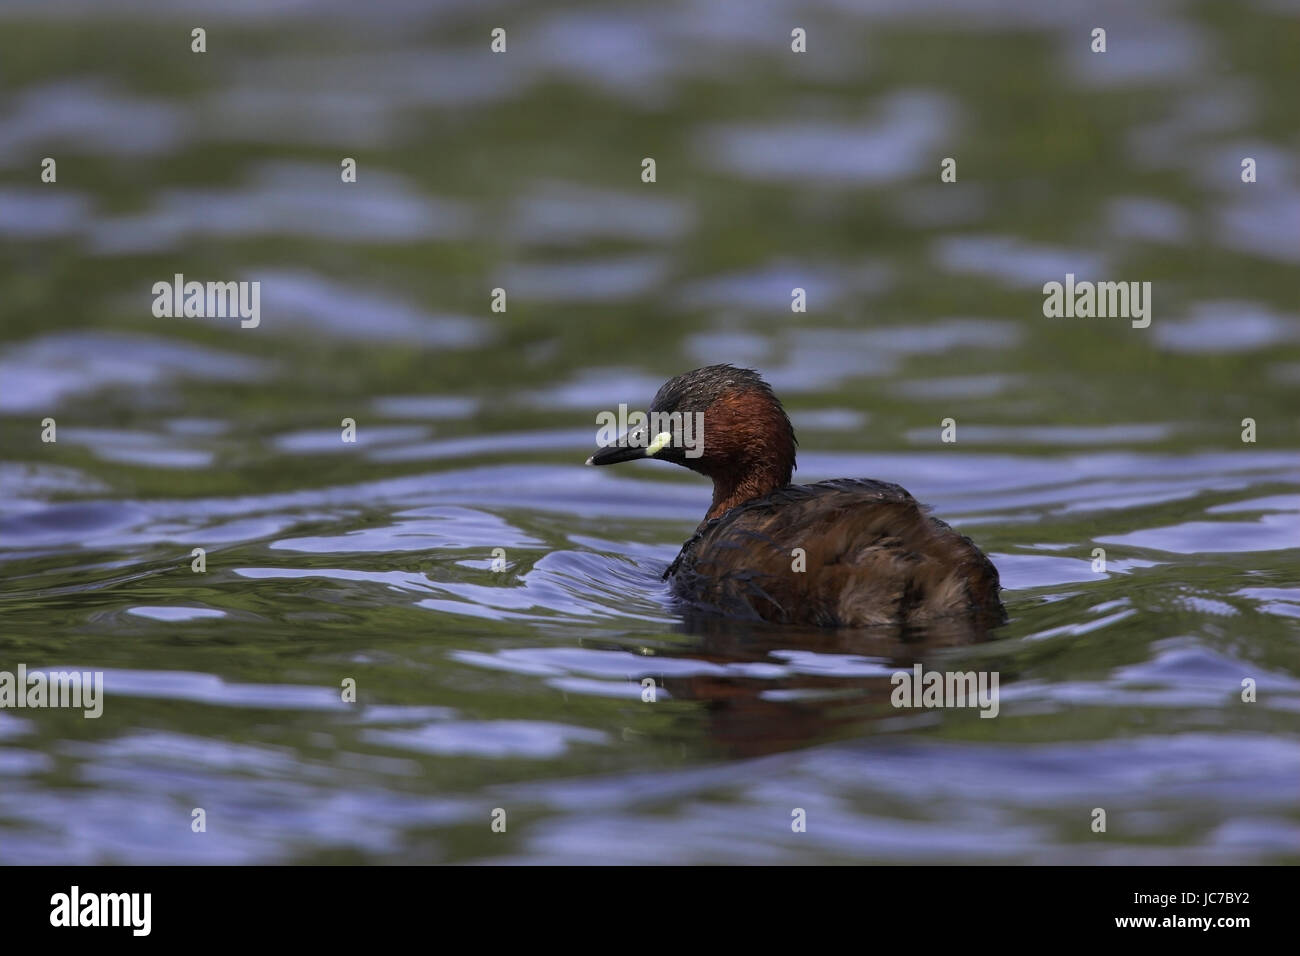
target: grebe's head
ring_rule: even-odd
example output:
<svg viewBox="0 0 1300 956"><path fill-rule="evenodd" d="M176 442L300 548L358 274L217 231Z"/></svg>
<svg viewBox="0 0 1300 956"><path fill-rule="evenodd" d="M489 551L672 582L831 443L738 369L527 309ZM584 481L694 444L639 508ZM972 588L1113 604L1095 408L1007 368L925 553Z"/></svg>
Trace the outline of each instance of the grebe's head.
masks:
<svg viewBox="0 0 1300 956"><path fill-rule="evenodd" d="M715 492L732 491L743 484L748 492L762 485L759 495L788 483L795 466L796 439L787 415L768 384L755 371L724 364L704 367L682 374L665 383L654 396L647 422L630 428L619 440L598 450L586 464L605 465L643 458L653 458L673 462L715 479Z"/></svg>

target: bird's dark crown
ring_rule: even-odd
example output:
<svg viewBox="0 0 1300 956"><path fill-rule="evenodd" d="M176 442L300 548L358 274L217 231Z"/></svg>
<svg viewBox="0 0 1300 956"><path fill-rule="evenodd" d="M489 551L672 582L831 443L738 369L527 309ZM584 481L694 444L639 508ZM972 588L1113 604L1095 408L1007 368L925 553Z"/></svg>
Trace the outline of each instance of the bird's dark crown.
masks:
<svg viewBox="0 0 1300 956"><path fill-rule="evenodd" d="M719 364L700 368L678 375L664 384L657 392L651 404L651 411L668 412L690 412L705 411L716 401L729 391L759 391L779 407L779 403L769 386L755 370L740 368L727 364Z"/></svg>

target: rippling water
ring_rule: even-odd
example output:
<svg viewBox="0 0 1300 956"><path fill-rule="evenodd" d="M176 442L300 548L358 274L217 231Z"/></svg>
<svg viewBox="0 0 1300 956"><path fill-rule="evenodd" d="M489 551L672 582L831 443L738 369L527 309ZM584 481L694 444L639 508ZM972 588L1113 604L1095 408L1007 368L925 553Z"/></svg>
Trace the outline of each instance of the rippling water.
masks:
<svg viewBox="0 0 1300 956"><path fill-rule="evenodd" d="M0 242L6 273L0 303L0 562L5 587L0 669L102 669L108 698L97 721L66 710L0 710L0 862L1300 862L1300 297L1300 169L1294 120L1300 9L1295 3L750 2L475 4L236 3L19 2L0 8ZM868 476L901 483L989 552L1003 574L1010 623L984 635L811 632L682 619L659 577L709 503L700 480L656 463L586 470L597 410L643 405L670 374L718 360L758 366L785 399L800 435L799 479ZM1153 282L1153 322L1043 318L1041 286L1065 275ZM889 675L914 666L1000 673L1000 712L894 709ZM151 286L178 273L202 281L261 280L263 320L153 318ZM807 28L809 53L790 53L792 27ZM1095 25L1108 28L1108 53L1088 51ZM190 53L192 26L207 27L208 52ZM942 158L957 158L958 182L938 182ZM489 52L494 26L508 29L508 53ZM43 157L58 159L57 184L39 182ZM357 183L340 183L341 158L358 159ZM793 287L807 289L808 312L790 312ZM640 182L644 156L657 159L657 183ZM1258 161L1258 182L1240 181L1244 156Z"/></svg>

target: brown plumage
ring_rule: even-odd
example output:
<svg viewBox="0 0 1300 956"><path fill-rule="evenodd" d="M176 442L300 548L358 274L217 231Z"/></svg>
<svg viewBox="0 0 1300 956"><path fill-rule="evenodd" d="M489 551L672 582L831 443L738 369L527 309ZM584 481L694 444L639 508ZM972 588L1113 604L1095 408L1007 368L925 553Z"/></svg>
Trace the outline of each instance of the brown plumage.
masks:
<svg viewBox="0 0 1300 956"><path fill-rule="evenodd" d="M960 615L995 621L1002 617L997 570L972 542L933 517L900 486L879 481L842 479L806 485L791 484L796 442L789 420L769 386L753 371L722 365L699 369L671 380L656 393L650 412L703 414L703 455L688 458L681 435L649 457L645 453L645 435L631 435L631 443L600 449L588 462L599 465L643 457L663 458L712 478L714 499L705 519L666 572L676 596L698 610L777 623L829 626L918 625Z"/></svg>

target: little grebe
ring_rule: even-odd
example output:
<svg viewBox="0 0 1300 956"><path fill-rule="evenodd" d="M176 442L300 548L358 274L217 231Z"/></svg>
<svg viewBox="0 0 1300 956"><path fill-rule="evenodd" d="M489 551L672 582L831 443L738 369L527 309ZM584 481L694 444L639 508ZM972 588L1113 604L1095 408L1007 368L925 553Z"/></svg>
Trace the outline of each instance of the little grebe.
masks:
<svg viewBox="0 0 1300 956"><path fill-rule="evenodd" d="M1003 617L998 573L990 561L972 542L932 516L901 486L873 480L840 479L805 485L791 484L796 444L792 425L769 385L754 371L718 364L688 372L669 381L656 393L650 411L651 421L683 420L702 421L702 433L693 437L689 427L653 435L644 424L593 454L586 464L603 465L649 457L671 461L713 479L713 502L703 522L665 573L677 597L697 609L776 623L828 626L916 625L959 614L996 621Z"/></svg>

